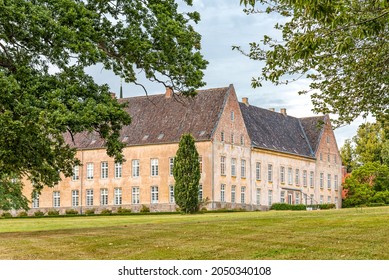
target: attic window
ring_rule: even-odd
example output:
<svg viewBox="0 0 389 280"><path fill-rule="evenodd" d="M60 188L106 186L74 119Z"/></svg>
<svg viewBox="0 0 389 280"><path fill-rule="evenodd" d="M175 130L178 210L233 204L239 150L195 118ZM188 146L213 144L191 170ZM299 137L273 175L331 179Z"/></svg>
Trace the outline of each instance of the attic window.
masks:
<svg viewBox="0 0 389 280"><path fill-rule="evenodd" d="M94 139L92 139L90 145L91 143L91 145L95 143L97 141Z"/></svg>
<svg viewBox="0 0 389 280"><path fill-rule="evenodd" d="M234 121L234 111L231 111L231 121Z"/></svg>
<svg viewBox="0 0 389 280"><path fill-rule="evenodd" d="M299 153L295 150L297 149L293 149L296 154L297 154Z"/></svg>
<svg viewBox="0 0 389 280"><path fill-rule="evenodd" d="M199 134L199 136L203 136L205 133L204 129L203 132L202 130Z"/></svg>
<svg viewBox="0 0 389 280"><path fill-rule="evenodd" d="M164 134L162 132L158 137L159 140L163 138L164 136Z"/></svg>
<svg viewBox="0 0 389 280"><path fill-rule="evenodd" d="M285 150L287 149L283 146L282 149Z"/></svg>
<svg viewBox="0 0 389 280"><path fill-rule="evenodd" d="M122 140L122 142L127 142L128 140L128 136L125 136Z"/></svg>
<svg viewBox="0 0 389 280"><path fill-rule="evenodd" d="M142 140L147 140L149 136L150 135L145 135Z"/></svg>
<svg viewBox="0 0 389 280"><path fill-rule="evenodd" d="M262 144L266 147L268 146L264 143Z"/></svg>

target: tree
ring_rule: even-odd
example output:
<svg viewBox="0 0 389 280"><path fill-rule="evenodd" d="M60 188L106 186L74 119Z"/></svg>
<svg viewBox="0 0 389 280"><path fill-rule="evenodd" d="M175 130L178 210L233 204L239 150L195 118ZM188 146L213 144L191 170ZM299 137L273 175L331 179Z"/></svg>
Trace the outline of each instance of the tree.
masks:
<svg viewBox="0 0 389 280"><path fill-rule="evenodd" d="M384 131L382 128L381 124L377 122L378 123L365 123L359 126L357 131L357 135L352 138L355 144L355 149L356 159L359 164L365 164L369 162L376 162L383 163L382 156L382 151L386 140Z"/></svg>
<svg viewBox="0 0 389 280"><path fill-rule="evenodd" d="M191 24L199 21L198 13L180 13L174 0L163 1L87 0L5 0L0 3L0 194L14 193L6 199L10 207L17 208L25 204L20 203L24 198L11 190L12 181L26 178L31 181L38 193L44 186L54 186L60 179L60 174L71 176L73 166L79 164L75 152L64 139L65 133L72 136L83 131L97 134L104 139L109 157L113 155L118 163L124 160L121 152L124 145L118 138L121 127L130 123L130 118L124 109L125 105L112 98L107 85L98 85L85 71L86 67L98 64L120 76L125 82L137 84L146 89L140 82L136 72L141 72L149 80L158 82L188 96L195 95L195 89L202 86L203 71L207 63L199 52L200 46L200 35L195 32ZM1 202L0 209L5 207L5 203ZM187 5L191 5L191 0L186 0Z"/></svg>
<svg viewBox="0 0 389 280"><path fill-rule="evenodd" d="M234 47L253 60L266 61L259 78L253 78L252 83L253 87L261 86L262 81L270 81L277 85L290 82L302 77L308 78L312 80L310 87L312 101L316 112L337 114L339 117L335 124L339 125L350 122L360 115L364 117L370 114L387 120L389 113L388 105L389 98L389 2L385 0L372 0L368 1L352 0L339 0L335 1L321 0L314 1L302 0L240 0L241 4L245 4L247 13L277 13L281 19L274 27L282 32L282 40L276 40L267 35L258 43L254 42L250 44L250 49L248 53L239 47ZM298 93L302 94L307 93L308 89Z"/></svg>
<svg viewBox="0 0 389 280"><path fill-rule="evenodd" d="M350 139L347 139L342 147L341 146L340 152L342 160L342 164L346 167L347 173L351 173L355 166L356 166L355 151L355 150Z"/></svg>
<svg viewBox="0 0 389 280"><path fill-rule="evenodd" d="M200 174L199 156L195 144L195 140L191 134L183 134L181 138L174 162L173 169L173 173L175 180L174 194L176 203L185 213L192 213L198 210L198 198Z"/></svg>

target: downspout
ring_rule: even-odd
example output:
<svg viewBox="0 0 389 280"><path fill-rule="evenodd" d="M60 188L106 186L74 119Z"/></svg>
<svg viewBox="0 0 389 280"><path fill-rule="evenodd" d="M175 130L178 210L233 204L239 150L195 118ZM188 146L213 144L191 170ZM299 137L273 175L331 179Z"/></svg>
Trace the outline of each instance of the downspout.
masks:
<svg viewBox="0 0 389 280"><path fill-rule="evenodd" d="M212 163L211 168L212 176L211 180L212 190L212 198L211 209L214 209L214 179L215 175L214 170L214 143L211 139L212 147Z"/></svg>
<svg viewBox="0 0 389 280"><path fill-rule="evenodd" d="M80 183L80 215L84 214L83 213L82 202L83 204L83 187L84 171L83 173L84 167L84 150L81 150L81 170L80 174L81 178Z"/></svg>

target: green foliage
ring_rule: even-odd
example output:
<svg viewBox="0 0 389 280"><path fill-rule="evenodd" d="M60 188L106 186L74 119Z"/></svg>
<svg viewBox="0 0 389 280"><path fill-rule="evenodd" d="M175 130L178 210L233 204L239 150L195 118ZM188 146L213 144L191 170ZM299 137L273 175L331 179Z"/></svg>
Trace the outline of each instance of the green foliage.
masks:
<svg viewBox="0 0 389 280"><path fill-rule="evenodd" d="M78 211L74 209L67 209L65 212L66 215L78 215Z"/></svg>
<svg viewBox="0 0 389 280"><path fill-rule="evenodd" d="M59 210L52 209L48 211L47 214L49 216L59 216L60 214L59 215Z"/></svg>
<svg viewBox="0 0 389 280"><path fill-rule="evenodd" d="M150 212L150 208L145 205L142 204L140 211L140 213L149 213Z"/></svg>
<svg viewBox="0 0 389 280"><path fill-rule="evenodd" d="M16 0L12 1L0 1L0 171L0 208L26 208L26 199L19 191L3 181L3 177L12 178L12 174L29 179L38 192L45 186L51 187L59 182L61 173L67 176L72 176L72 167L80 163L75 157L76 151L65 142L65 135L68 140L78 133L85 131L90 132L89 138L103 137L108 154L120 162L124 160L122 153L123 144L118 138L121 127L130 123L130 117L124 110L125 104L119 104L117 100L112 98L107 85L99 85L85 72L86 68L97 64L119 76L126 82L136 84L147 90L138 80L144 78L170 87L176 92L181 91L183 95L193 96L196 88L203 86L203 72L207 63L199 52L201 36L191 26L199 21L199 13L180 13L176 1L144 1L140 0L124 1L67 0L45 1ZM191 0L186 0L187 5L191 5ZM138 77L140 72L146 77Z"/></svg>
<svg viewBox="0 0 389 280"><path fill-rule="evenodd" d="M44 212L37 210L39 211L35 211L34 214L35 217L40 217L44 216L45 213Z"/></svg>
<svg viewBox="0 0 389 280"><path fill-rule="evenodd" d="M12 216L12 214L8 212L3 212L1 215L2 218L11 218Z"/></svg>
<svg viewBox="0 0 389 280"><path fill-rule="evenodd" d="M200 174L199 156L195 145L195 141L192 135L188 134L183 134L180 140L178 149L174 160L173 173L175 181L174 194L176 203L184 213L192 213L198 210L198 198Z"/></svg>
<svg viewBox="0 0 389 280"><path fill-rule="evenodd" d="M271 206L270 210L306 210L306 205L301 204L295 205L284 203L275 203Z"/></svg>
<svg viewBox="0 0 389 280"><path fill-rule="evenodd" d="M102 215L111 215L112 214L112 210L108 209L104 209L99 213Z"/></svg>
<svg viewBox="0 0 389 280"><path fill-rule="evenodd" d="M130 209L119 207L117 211L118 214L128 214L132 212L132 210Z"/></svg>
<svg viewBox="0 0 389 280"><path fill-rule="evenodd" d="M355 150L350 139L347 139L342 147L341 146L340 152L342 160L342 164L346 167L347 173L351 173L354 168L356 167Z"/></svg>
<svg viewBox="0 0 389 280"><path fill-rule="evenodd" d="M20 217L27 217L28 216L27 212L23 211L21 212L19 212L17 216Z"/></svg>
<svg viewBox="0 0 389 280"><path fill-rule="evenodd" d="M95 210L96 209L93 208L85 210L85 215L94 215L95 214Z"/></svg>
<svg viewBox="0 0 389 280"><path fill-rule="evenodd" d="M22 195L22 190L23 186L19 179L17 179L13 176L8 176L7 174L3 174L1 170L1 143L0 146L0 209L4 210L19 209L23 209L28 210L28 202L27 198ZM1 112L0 117L1 119ZM0 129L1 131L1 126Z"/></svg>
<svg viewBox="0 0 389 280"><path fill-rule="evenodd" d="M253 60L266 61L259 78L253 78L252 87L261 86L261 82L268 80L275 84L286 84L302 77L311 79L310 90L299 91L299 95L310 92L315 112L332 113L339 116L335 123L339 125L345 123L349 123L361 115L365 117L370 113L374 116L388 116L389 112L388 105L389 73L388 69L389 37L389 2L385 0L362 1L358 0L340 0L336 1L320 0L315 1L303 0L240 0L246 6L245 13L275 13L279 20L274 27L282 33L282 38L274 39L266 34L260 42L251 42L249 52L245 52L241 47L234 47Z"/></svg>
<svg viewBox="0 0 389 280"><path fill-rule="evenodd" d="M330 209L335 209L336 207L336 205L331 203L326 203L328 204L321 204L317 205L318 208L323 210Z"/></svg>

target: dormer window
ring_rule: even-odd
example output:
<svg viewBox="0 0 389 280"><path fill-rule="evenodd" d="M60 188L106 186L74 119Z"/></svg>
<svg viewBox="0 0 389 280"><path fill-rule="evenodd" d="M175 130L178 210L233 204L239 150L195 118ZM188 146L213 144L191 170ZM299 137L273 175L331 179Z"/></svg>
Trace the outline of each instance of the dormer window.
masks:
<svg viewBox="0 0 389 280"><path fill-rule="evenodd" d="M231 121L234 121L234 113L235 112L231 111Z"/></svg>
<svg viewBox="0 0 389 280"><path fill-rule="evenodd" d="M224 132L221 132L221 142L224 142Z"/></svg>

